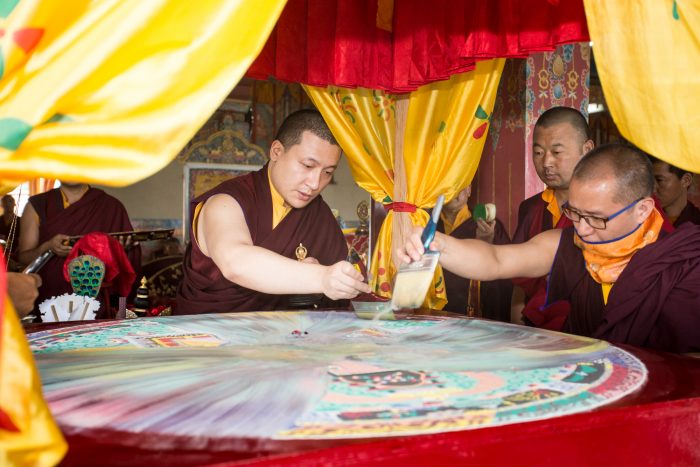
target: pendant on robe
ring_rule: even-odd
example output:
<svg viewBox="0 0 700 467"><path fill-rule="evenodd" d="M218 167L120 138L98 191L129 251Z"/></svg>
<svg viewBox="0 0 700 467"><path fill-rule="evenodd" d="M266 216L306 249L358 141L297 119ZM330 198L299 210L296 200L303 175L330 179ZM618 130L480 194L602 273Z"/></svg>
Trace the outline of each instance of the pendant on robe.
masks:
<svg viewBox="0 0 700 467"><path fill-rule="evenodd" d="M295 250L296 257L298 261L303 261L307 256L307 248L302 245L304 244L300 243L298 247Z"/></svg>

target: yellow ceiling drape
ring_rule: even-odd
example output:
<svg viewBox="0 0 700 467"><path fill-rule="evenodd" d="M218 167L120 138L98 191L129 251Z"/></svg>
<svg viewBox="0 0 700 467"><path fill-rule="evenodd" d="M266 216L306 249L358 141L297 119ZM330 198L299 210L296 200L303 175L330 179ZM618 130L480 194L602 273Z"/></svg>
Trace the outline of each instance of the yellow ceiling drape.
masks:
<svg viewBox="0 0 700 467"><path fill-rule="evenodd" d="M479 162L504 62L503 58L478 62L475 71L454 76L447 80L423 86L409 95L405 127L397 129L397 96L374 90L330 87L324 88L305 86L307 93L323 115L347 156L355 181L377 201L386 204L396 201L412 204L420 208L408 215L413 225L425 225L429 217L424 209L433 207L439 195L444 193L448 200L471 182ZM381 228L372 260L370 285L375 293L390 297L392 281L396 271L391 259L394 211L390 211ZM403 132L403 161L407 186L405 199L393 199L395 178L394 174L395 138L397 131ZM441 269L437 269L432 288L423 306L440 309L444 306L446 298Z"/></svg>
<svg viewBox="0 0 700 467"><path fill-rule="evenodd" d="M285 4L285 0L66 0L62 1L12 0L0 1L0 192L31 178L44 177L117 186L128 185L149 176L168 164L234 87L260 51ZM1 279L0 303L6 307L0 313L0 418L0 461L2 465L55 465L65 453L65 445L43 401L39 379L20 326L5 291L5 277Z"/></svg>
<svg viewBox="0 0 700 467"><path fill-rule="evenodd" d="M673 165L696 173L700 172L700 130L700 22L700 2L677 0L666 1L650 0L585 0L584 4L597 67L609 110L619 130L624 137L645 151Z"/></svg>
<svg viewBox="0 0 700 467"><path fill-rule="evenodd" d="M37 177L44 177L122 186L144 179L168 164L235 86L260 51L284 6L285 0L101 0L66 0L62 1L12 0L0 3L0 104L0 176L4 185L15 184Z"/></svg>

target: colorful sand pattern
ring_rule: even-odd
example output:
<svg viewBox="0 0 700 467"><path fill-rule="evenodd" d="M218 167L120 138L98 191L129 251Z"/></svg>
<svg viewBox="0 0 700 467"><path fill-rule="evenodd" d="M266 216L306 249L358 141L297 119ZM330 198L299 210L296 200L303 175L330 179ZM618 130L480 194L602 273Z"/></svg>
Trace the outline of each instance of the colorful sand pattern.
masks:
<svg viewBox="0 0 700 467"><path fill-rule="evenodd" d="M541 419L589 410L619 399L640 387L647 377L643 364L627 352L597 340L493 322L450 318L416 318L393 321L366 321L344 312L271 312L171 317L93 324L36 333L28 336L44 383L45 396L59 424L69 433L96 427L130 433L160 434L160 440L175 439L180 447L206 439L223 449L243 438L274 440L359 438L432 433L490 426Z"/></svg>

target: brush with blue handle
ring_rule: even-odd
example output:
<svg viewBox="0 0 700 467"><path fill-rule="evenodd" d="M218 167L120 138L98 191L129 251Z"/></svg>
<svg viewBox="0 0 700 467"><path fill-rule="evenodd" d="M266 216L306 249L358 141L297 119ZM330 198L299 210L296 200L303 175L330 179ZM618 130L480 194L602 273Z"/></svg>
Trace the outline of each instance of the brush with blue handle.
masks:
<svg viewBox="0 0 700 467"><path fill-rule="evenodd" d="M429 248L429 244L433 241L443 205L445 199L444 195L440 195L432 212L432 215L424 229L421 236L421 240L426 252Z"/></svg>

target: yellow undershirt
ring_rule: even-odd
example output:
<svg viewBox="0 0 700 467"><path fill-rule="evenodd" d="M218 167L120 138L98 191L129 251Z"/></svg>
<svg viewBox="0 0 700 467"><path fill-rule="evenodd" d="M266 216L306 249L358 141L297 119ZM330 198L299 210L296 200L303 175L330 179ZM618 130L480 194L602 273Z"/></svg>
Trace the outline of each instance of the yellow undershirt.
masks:
<svg viewBox="0 0 700 467"><path fill-rule="evenodd" d="M458 212L455 218L454 223L450 222L446 217L444 211L440 216L444 226L445 230L445 234L449 235L457 228L466 221L471 218L471 214L469 209L467 205L464 205Z"/></svg>
<svg viewBox="0 0 700 467"><path fill-rule="evenodd" d="M611 289L614 284L612 283L601 283L602 293L603 291L604 304L607 304L608 299Z"/></svg>
<svg viewBox="0 0 700 467"><path fill-rule="evenodd" d="M292 209L285 201L273 185L269 173L269 168L268 171L268 178L270 189L272 201L272 208L273 212L272 219L272 228L274 229L284 218Z"/></svg>
<svg viewBox="0 0 700 467"><path fill-rule="evenodd" d="M561 216L561 212L555 196L555 192L550 188L546 188L543 192L541 196L544 201L548 203L547 210L551 213L552 217L552 229L556 226L559 221Z"/></svg>
<svg viewBox="0 0 700 467"><path fill-rule="evenodd" d="M65 193L59 188L60 193L62 197L63 207L65 209L71 205ZM89 186L87 186L75 202L79 201L85 194L89 189Z"/></svg>
<svg viewBox="0 0 700 467"><path fill-rule="evenodd" d="M284 218L291 210L291 206L287 205L283 198L274 187L269 176L269 171L268 173L268 179L271 193L272 203L272 228L274 229ZM204 203L200 201L197 205L193 216L192 229L194 240L197 241L197 226L199 214Z"/></svg>

